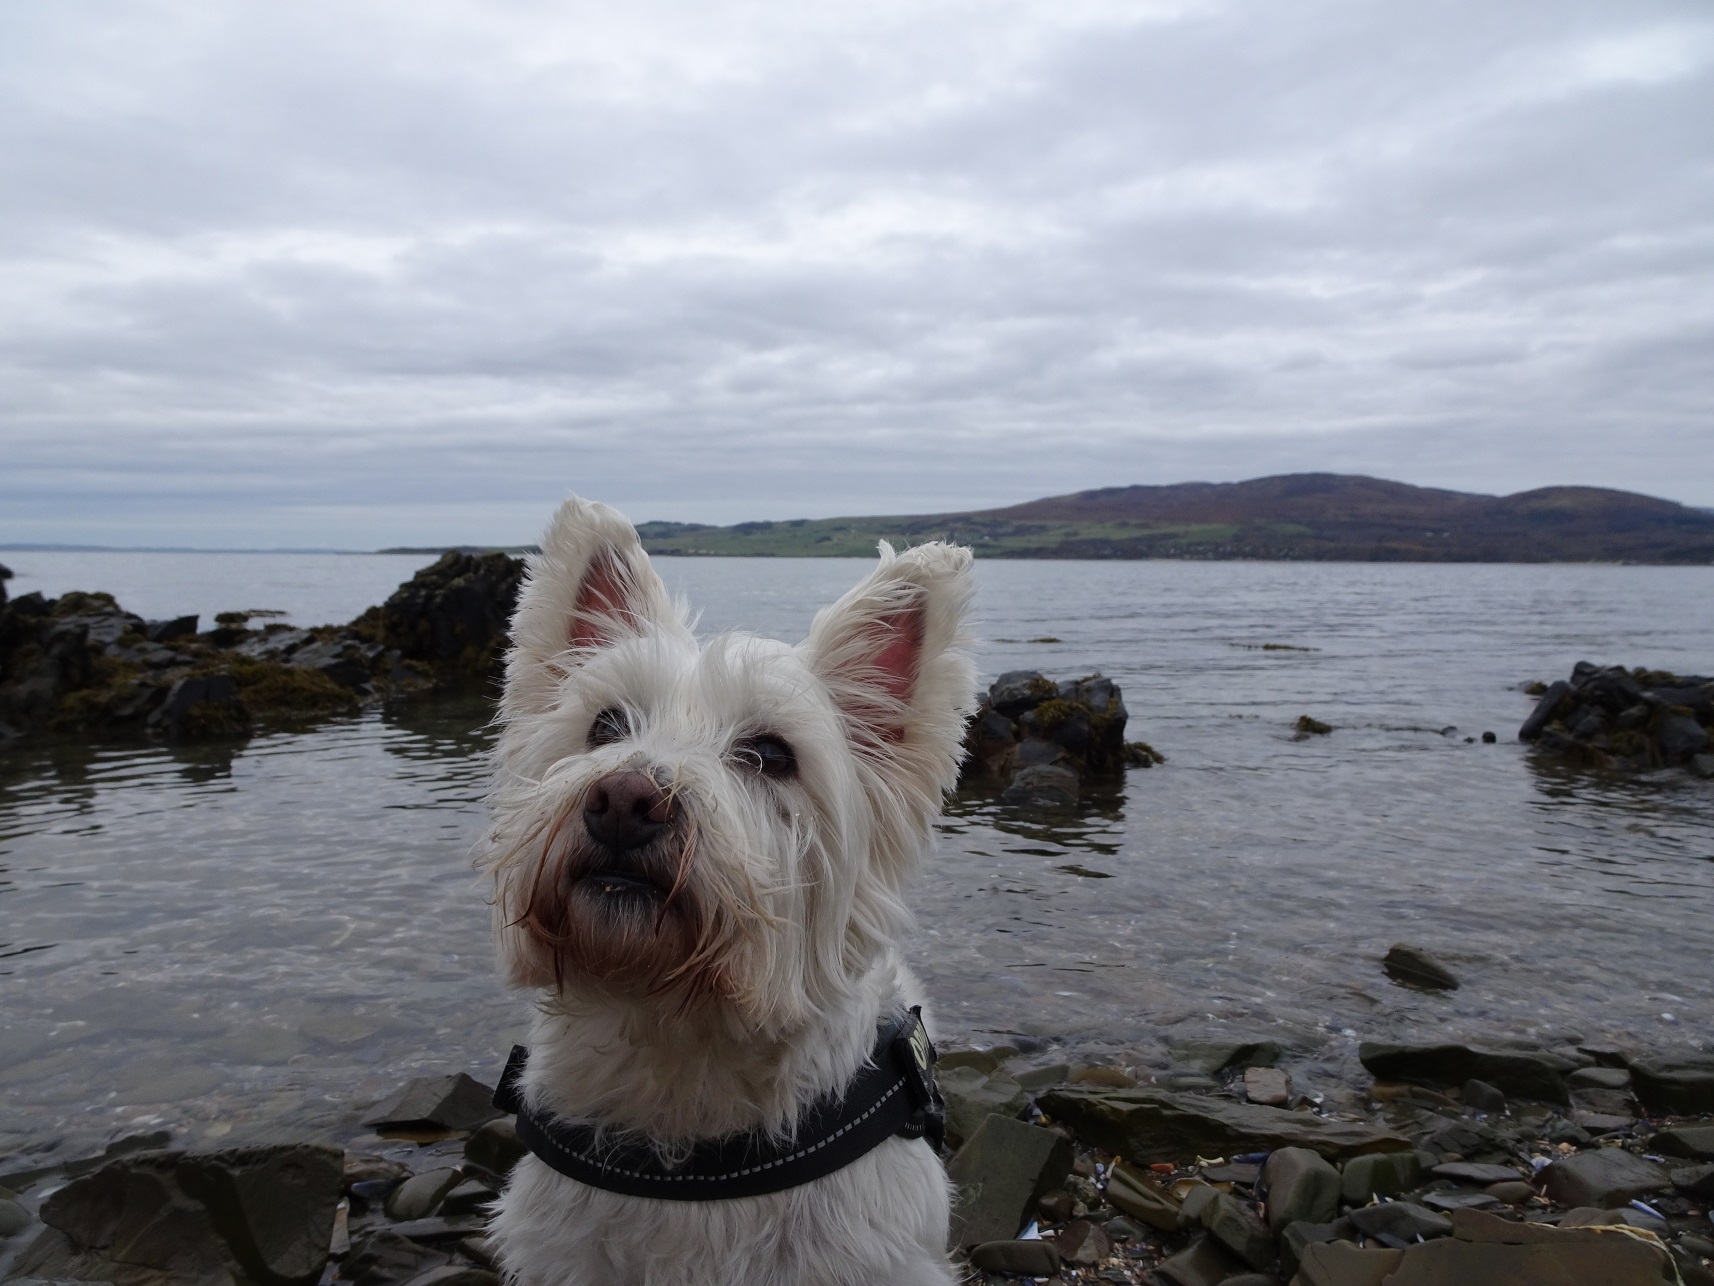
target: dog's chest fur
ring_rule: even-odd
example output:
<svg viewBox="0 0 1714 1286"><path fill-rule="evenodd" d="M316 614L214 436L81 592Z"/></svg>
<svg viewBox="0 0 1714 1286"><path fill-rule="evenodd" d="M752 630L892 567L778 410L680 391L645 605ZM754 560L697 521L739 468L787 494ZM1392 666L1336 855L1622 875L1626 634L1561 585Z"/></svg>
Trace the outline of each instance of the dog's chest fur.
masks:
<svg viewBox="0 0 1714 1286"><path fill-rule="evenodd" d="M926 849L943 790L953 784L975 677L961 631L969 596L969 553L939 544L883 557L875 572L818 618L798 648L737 635L698 643L623 519L603 507L573 500L560 511L531 567L514 624L486 851L502 965L512 983L539 993L524 1089L532 1105L567 1118L649 1137L668 1162L696 1140L756 1129L784 1132L812 1101L841 1091L870 1054L881 1017L925 1000L899 953L912 925L904 890ZM841 1170L773 1195L700 1202L636 1198L585 1186L528 1157L513 1174L492 1226L505 1271L525 1285L946 1283L947 1181L929 1144L895 1136Z"/></svg>

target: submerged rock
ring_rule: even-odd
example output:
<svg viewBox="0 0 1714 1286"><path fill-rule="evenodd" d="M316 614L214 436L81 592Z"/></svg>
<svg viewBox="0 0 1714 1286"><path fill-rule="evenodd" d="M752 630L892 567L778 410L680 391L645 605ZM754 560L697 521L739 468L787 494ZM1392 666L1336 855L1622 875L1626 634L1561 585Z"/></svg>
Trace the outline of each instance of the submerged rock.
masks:
<svg viewBox="0 0 1714 1286"><path fill-rule="evenodd" d="M1444 965L1421 947L1400 943L1391 947L1382 960L1383 968L1393 980L1405 985L1427 990L1456 990L1460 985L1458 978Z"/></svg>

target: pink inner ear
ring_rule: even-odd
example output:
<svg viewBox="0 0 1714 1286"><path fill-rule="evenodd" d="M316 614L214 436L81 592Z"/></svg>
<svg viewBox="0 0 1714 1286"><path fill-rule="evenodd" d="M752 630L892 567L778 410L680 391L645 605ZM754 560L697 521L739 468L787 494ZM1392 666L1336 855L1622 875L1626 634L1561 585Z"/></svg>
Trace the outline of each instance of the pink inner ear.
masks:
<svg viewBox="0 0 1714 1286"><path fill-rule="evenodd" d="M604 551L593 558L580 586L568 630L568 640L574 648L600 647L612 641L615 627L635 628L636 615L629 603L629 584L616 565L612 554Z"/></svg>
<svg viewBox="0 0 1714 1286"><path fill-rule="evenodd" d="M924 622L922 609L914 608L882 621L879 626L881 636L887 640L873 658L871 663L883 690L889 696L901 702L909 701L917 676L917 668L922 649Z"/></svg>

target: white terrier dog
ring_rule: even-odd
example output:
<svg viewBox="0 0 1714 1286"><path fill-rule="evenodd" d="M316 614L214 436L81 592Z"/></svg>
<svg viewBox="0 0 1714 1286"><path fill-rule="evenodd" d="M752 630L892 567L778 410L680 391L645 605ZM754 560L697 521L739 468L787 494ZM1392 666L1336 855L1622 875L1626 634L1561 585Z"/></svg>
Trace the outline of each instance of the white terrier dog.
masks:
<svg viewBox="0 0 1714 1286"><path fill-rule="evenodd" d="M573 498L559 510L530 569L513 625L486 848L501 962L512 986L539 989L538 1015L503 1084L531 1152L514 1170L491 1227L504 1271L526 1286L948 1286L948 1186L933 1147L932 1051L912 1009L924 1000L898 946L914 924L902 892L927 846L943 792L954 785L976 677L962 629L971 591L969 550L934 542L897 555L883 543L879 567L816 620L799 647L734 633L697 645L682 604L672 603L629 524L611 508Z"/></svg>

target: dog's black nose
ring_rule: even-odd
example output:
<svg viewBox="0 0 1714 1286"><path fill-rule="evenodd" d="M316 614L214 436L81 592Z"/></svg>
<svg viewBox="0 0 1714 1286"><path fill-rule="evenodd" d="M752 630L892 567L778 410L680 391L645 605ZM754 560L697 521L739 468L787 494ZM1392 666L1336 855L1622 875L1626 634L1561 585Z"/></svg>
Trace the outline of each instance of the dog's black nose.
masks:
<svg viewBox="0 0 1714 1286"><path fill-rule="evenodd" d="M592 839L609 849L624 850L640 847L653 840L671 820L672 810L671 796L651 776L639 771L631 770L613 773L597 781L588 791L583 812L586 828Z"/></svg>

